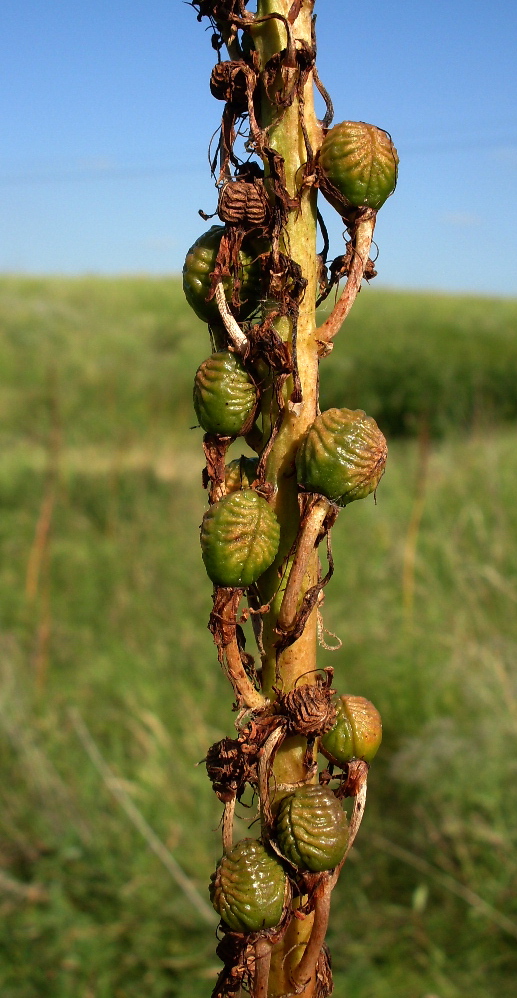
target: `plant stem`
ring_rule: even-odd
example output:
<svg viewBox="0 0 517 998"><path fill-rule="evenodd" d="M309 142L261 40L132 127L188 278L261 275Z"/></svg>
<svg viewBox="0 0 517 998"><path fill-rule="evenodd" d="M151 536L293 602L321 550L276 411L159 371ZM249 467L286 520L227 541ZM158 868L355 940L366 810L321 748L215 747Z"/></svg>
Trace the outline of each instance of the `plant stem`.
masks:
<svg viewBox="0 0 517 998"><path fill-rule="evenodd" d="M315 308L317 275L316 238L316 193L311 187L301 193L300 210L290 212L285 234L285 250L300 267L308 283L299 311L297 331L297 359L303 399L296 412L289 411L287 402L292 386L288 380L286 387L284 417L268 459L267 477L277 490L273 503L281 528L281 540L277 559L262 579L260 585L262 601L272 603L264 622L263 692L270 697L279 675L284 692L291 688L298 677L316 668L316 611L312 614L301 637L277 658L275 646L278 637L276 625L286 579L280 584L280 573L298 532L300 519L294 459L300 441L317 415L318 367ZM300 111L298 98L284 111L279 111L263 94L261 126L268 128L268 142L284 159L287 190L291 196L299 196L302 168L308 159L300 123ZM263 64L274 54L287 46L285 26L277 19L263 22L254 28L254 39ZM304 87L304 115L307 132L314 152L321 146L322 132L315 115L312 76ZM304 3L292 29L293 37L311 45L313 0ZM291 5L290 0L259 0L257 13L259 18L275 12L287 18ZM318 560L314 552L303 581L305 589L316 582ZM285 319L277 324L278 333L288 340L292 335L291 323ZM295 782L304 775L294 765L291 782ZM262 419L268 420L270 400L265 399Z"/></svg>
<svg viewBox="0 0 517 998"><path fill-rule="evenodd" d="M286 563L300 526L300 515L294 459L300 441L317 415L318 385L318 361L315 308L317 279L316 235L316 191L310 187L300 190L308 156L300 120L302 112L309 141L314 152L321 146L322 132L314 111L313 80L310 74L303 91L303 104L296 95L291 106L281 110L262 92L261 127L267 129L267 144L283 157L287 190L290 196L300 198L300 210L291 210L285 229L282 250L298 264L307 283L297 322L297 362L302 391L302 404L289 408L288 402L293 385L289 379L285 385L283 419L269 455L266 470L268 480L276 490L273 503L281 528L280 548L276 561L259 582L262 603L270 603L270 609L264 620L263 693L272 697L276 686L287 692L303 674L309 683L316 670L316 610L310 615L301 638L277 655L277 623L290 568ZM294 918L282 942L273 949L268 991L270 998L292 992L291 979L311 934L313 918L309 916L302 921ZM273 771L279 783L295 783L307 776L303 763L305 739L287 738L277 753ZM253 35L263 68L270 58L287 47L287 31L282 21L276 18L263 21L254 28ZM304 0L292 27L292 38L311 47L313 0ZM258 0L257 17L278 14L287 19L292 0ZM316 551L308 552L307 566L300 581L299 599L317 581L318 561ZM283 318L275 325L279 334L292 343L292 322ZM271 400L266 392L262 412L264 425L271 419ZM303 992L305 998L313 996L313 980ZM288 85L297 80L293 69Z"/></svg>

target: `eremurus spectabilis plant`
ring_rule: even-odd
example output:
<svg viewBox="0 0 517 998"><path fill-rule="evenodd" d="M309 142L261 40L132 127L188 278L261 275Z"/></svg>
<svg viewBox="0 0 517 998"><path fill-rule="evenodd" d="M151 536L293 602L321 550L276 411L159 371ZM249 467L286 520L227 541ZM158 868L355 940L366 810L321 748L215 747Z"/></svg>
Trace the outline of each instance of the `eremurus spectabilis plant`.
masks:
<svg viewBox="0 0 517 998"><path fill-rule="evenodd" d="M314 0L259 0L253 13L245 0L201 0L192 4L200 19L208 18L217 59L210 81L211 94L223 103L222 120L212 168L218 192L218 223L199 237L187 254L183 275L185 294L196 314L207 323L213 349L195 376L194 405L204 436L208 506L201 529L202 558L214 588L210 626L220 662L235 692L237 736L224 738L208 750L206 764L214 790L223 804L221 859L211 880L211 900L221 919L218 954L224 964L212 996L226 998L248 990L254 998L278 998L289 995L320 998L332 994L330 959L325 940L332 891L358 830L364 808L368 769L381 741L381 719L373 704L359 696L338 695L332 687L332 669L319 670L316 659L318 621L324 588L333 573L329 535L340 508L375 491L386 466L386 441L373 419L345 407L319 413L318 368L352 306L364 278L376 276L369 253L378 210L395 188L398 158L389 134L370 124L346 121L330 128L334 109L315 67ZM347 250L330 263L315 249L318 221L327 247L328 239L316 202L319 191L341 216L348 234ZM260 831L235 843L233 837L234 808L248 785L254 789L260 808ZM315 308L345 276L345 286L329 317L318 328ZM256 455L228 460L228 448L240 437ZM242 624L251 618L257 648L255 658L245 648ZM328 108L323 121L318 120L313 106L316 87ZM328 568L323 575L318 552L325 540ZM349 823L342 802L346 796L354 800Z"/></svg>

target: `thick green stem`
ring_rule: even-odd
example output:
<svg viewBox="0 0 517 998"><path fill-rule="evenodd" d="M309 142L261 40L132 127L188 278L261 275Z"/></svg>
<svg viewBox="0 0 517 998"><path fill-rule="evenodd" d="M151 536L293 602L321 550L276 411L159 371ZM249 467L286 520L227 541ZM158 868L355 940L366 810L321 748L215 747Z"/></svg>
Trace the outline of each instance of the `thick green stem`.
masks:
<svg viewBox="0 0 517 998"><path fill-rule="evenodd" d="M297 98L282 112L264 96L261 125L268 128L268 142L284 159L287 190L292 197L300 196L300 209L290 212L285 234L285 250L301 268L307 287L299 311L297 331L297 361L303 397L301 405L289 408L287 400L292 386L288 381L284 394L285 408L283 421L268 458L267 477L276 489L274 505L281 527L281 543L276 561L261 580L261 594L264 602L271 602L271 609L265 620L264 635L263 688L269 696L279 677L284 692L291 688L299 677L316 669L316 613L311 616L301 638L277 658L275 646L278 639L276 624L286 580L285 562L299 529L300 518L294 461L295 454L300 441L317 414L318 361L315 308L317 276L316 243L316 191L310 187L300 190L307 153L300 121L300 106ZM256 26L253 36L263 64L273 55L287 47L287 30L280 20L270 19ZM305 125L312 148L316 152L322 141L321 127L315 116L312 78L310 76L304 88L303 103ZM311 45L313 1L306 0L292 28L293 39ZM291 5L290 0L259 0L257 14L260 18L275 12L287 18ZM317 557L314 553L304 580L302 593L317 580ZM291 323L284 318L276 327L286 340L292 336ZM271 399L265 398L263 417L266 422L269 418ZM301 778L298 766L293 766L292 783ZM279 580L284 566L284 579Z"/></svg>
<svg viewBox="0 0 517 998"><path fill-rule="evenodd" d="M273 502L281 528L280 548L276 561L260 581L261 599L271 607L264 621L263 691L267 697L274 695L273 687L280 686L286 693L302 675L310 682L316 671L316 611L311 615L300 638L278 655L276 645L278 641L277 621L292 561L288 559L300 526L300 516L294 459L299 443L317 414L318 380L318 351L315 310L317 277L316 238L316 191L311 186L302 187L307 151L301 124L301 112L310 144L314 152L321 146L322 132L314 110L313 80L311 75L304 87L302 102L296 96L290 107L282 111L263 94L261 126L267 129L267 144L284 158L287 191L290 197L300 197L300 208L290 212L285 231L283 251L299 265L308 284L299 311L297 327L297 362L302 391L302 404L288 405L293 385L288 381L284 390L283 420L268 457L267 478L276 490ZM292 973L302 957L311 932L312 920L310 916L302 921L294 920L285 938L273 951L268 992L269 998L290 993ZM295 783L307 776L303 765L304 739L287 738L277 754L274 770L278 783ZM287 48L287 30L282 20L268 19L253 28L255 45L260 55L262 68L274 54ZM305 0L292 27L293 44L301 42L311 46L313 0ZM288 18L292 0L258 0L258 18L276 13ZM300 596L317 581L318 559L315 550L307 560L307 567L301 580ZM292 323L283 318L275 327L282 337L292 342ZM263 403L263 423L269 426L272 400L266 392ZM314 980L312 976L303 992L304 998L313 996ZM293 66L286 86L296 83L296 71Z"/></svg>

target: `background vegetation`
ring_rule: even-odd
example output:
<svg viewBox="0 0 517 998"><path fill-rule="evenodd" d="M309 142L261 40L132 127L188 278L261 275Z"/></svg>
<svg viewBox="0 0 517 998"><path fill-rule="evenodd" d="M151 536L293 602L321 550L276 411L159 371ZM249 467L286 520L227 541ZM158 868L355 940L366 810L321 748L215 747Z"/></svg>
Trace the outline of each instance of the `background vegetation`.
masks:
<svg viewBox="0 0 517 998"><path fill-rule="evenodd" d="M198 762L228 728L230 693L220 672L206 627L211 595L198 553L197 532L205 502L200 483L200 429L195 429L190 397L194 370L209 350L206 329L191 316L175 280L76 280L4 278L0 281L0 435L0 648L0 994L11 998L207 998L215 975L214 936L131 823L87 754L75 707L127 795L203 894L219 852L219 805ZM383 713L384 746L372 770L367 817L335 897L331 934L337 998L514 998L517 967L517 670L517 301L379 292L364 289L332 355L322 366L322 405L360 406L376 417L391 440L389 466L377 497L344 510L332 535L337 569L328 589L323 621L344 643L336 653L320 649L320 665L334 665L339 690L369 696ZM241 807L243 835L255 812Z"/></svg>

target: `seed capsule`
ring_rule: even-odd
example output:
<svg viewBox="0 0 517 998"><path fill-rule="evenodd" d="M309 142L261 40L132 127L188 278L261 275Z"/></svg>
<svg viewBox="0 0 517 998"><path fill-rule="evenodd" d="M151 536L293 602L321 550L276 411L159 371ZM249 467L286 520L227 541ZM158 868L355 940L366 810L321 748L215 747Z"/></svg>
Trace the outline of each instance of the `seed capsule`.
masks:
<svg viewBox="0 0 517 998"><path fill-rule="evenodd" d="M211 877L210 898L213 906L225 924L233 931L247 933L275 927L281 921L287 889L287 878L279 861L256 839L243 839L220 861L216 871Z"/></svg>
<svg viewBox="0 0 517 998"><path fill-rule="evenodd" d="M206 300L211 290L211 275L214 270L221 238L225 230L223 226L214 225L199 237L187 253L183 270L183 288L187 301L199 318L208 323L220 323L220 315L215 299ZM240 293L240 306L236 313L238 318L243 319L250 315L256 307L262 296L262 268L256 250L262 250L261 246L251 246L244 243L238 255L242 269ZM227 301L231 300L233 285L233 278L227 277L222 281Z"/></svg>
<svg viewBox="0 0 517 998"><path fill-rule="evenodd" d="M283 854L298 868L314 872L321 872L332 869L340 862L344 855L348 839L348 828L346 815L332 791L319 785L307 785L297 788L281 800L277 816L276 831L278 843Z"/></svg>
<svg viewBox="0 0 517 998"><path fill-rule="evenodd" d="M225 467L225 485L227 493L251 487L257 476L258 458L249 458L244 455L232 461Z"/></svg>
<svg viewBox="0 0 517 998"><path fill-rule="evenodd" d="M334 764L343 767L354 759L360 759L370 763L375 756L382 741L382 721L379 712L371 702L363 697L345 695L335 697L334 701L337 711L337 721L333 728L323 736L320 742L320 748L324 755Z"/></svg>
<svg viewBox="0 0 517 998"><path fill-rule="evenodd" d="M252 423L258 400L258 395L256 387L238 356L228 351L221 351L210 356L201 364L196 373L194 384L193 399L195 411L200 424L206 432L223 436L237 436L248 431Z"/></svg>
<svg viewBox="0 0 517 998"><path fill-rule="evenodd" d="M386 441L373 418L367 417L363 411L332 408L318 416L311 426L298 451L296 459L298 482L305 490L323 495L342 508L354 500L364 498L376 489L384 472L387 455Z"/></svg>
<svg viewBox="0 0 517 998"><path fill-rule="evenodd" d="M397 178L398 154L388 133L373 125L362 122L345 121L333 127L327 134L321 147L319 163L323 175L322 190L332 205L340 211L343 206L369 207L378 211L395 189ZM327 191L325 180L331 185ZM342 206L340 197L344 199Z"/></svg>
<svg viewBox="0 0 517 998"><path fill-rule="evenodd" d="M231 493L212 505L204 515L201 530L202 557L209 577L217 586L244 588L254 583L272 563L277 553L280 539L280 527L273 509L258 493L249 488Z"/></svg>

